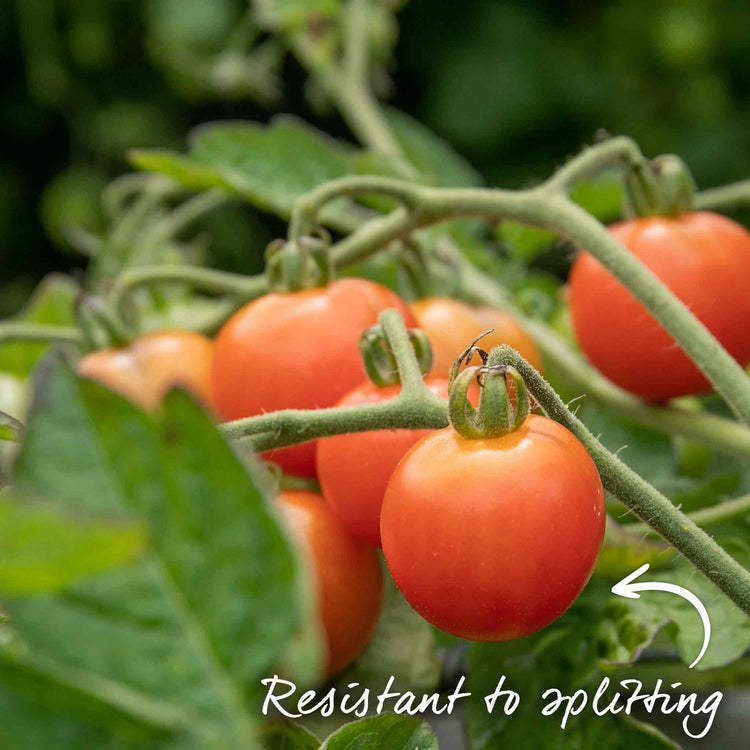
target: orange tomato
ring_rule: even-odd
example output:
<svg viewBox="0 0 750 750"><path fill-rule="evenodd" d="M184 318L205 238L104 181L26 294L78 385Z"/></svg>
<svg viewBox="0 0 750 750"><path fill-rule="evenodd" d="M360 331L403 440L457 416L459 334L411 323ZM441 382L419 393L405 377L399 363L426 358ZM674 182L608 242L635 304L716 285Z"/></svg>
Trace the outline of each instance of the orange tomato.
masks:
<svg viewBox="0 0 750 750"><path fill-rule="evenodd" d="M375 548L361 543L351 538L321 496L310 491L283 491L276 500L292 538L298 544L309 561L317 593L318 610L327 645L327 676L340 671L355 659L365 647L374 629L381 609L383 594L382 568Z"/></svg>
<svg viewBox="0 0 750 750"><path fill-rule="evenodd" d="M490 329L495 329L477 344L487 351L504 343L515 349L537 369L541 369L542 359L535 342L516 320L502 311L487 306L475 307L454 299L442 297L431 297L414 302L411 307L420 327L427 335L433 349L433 374L447 376L454 361L478 335Z"/></svg>
<svg viewBox="0 0 750 750"><path fill-rule="evenodd" d="M210 372L214 346L211 340L198 333L182 330L162 330L140 336L125 348L96 350L83 357L77 365L78 373L99 382L126 397L143 408L150 409L157 406L166 392L174 386L183 386L207 407L213 407Z"/></svg>

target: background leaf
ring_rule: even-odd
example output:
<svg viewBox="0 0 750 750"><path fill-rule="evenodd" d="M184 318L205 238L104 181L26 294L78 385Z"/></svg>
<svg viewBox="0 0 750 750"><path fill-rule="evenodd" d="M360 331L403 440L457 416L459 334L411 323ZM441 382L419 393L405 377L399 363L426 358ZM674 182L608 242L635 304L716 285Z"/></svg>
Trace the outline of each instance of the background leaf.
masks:
<svg viewBox="0 0 750 750"><path fill-rule="evenodd" d="M136 168L157 172L172 178L191 189L223 188L257 207L287 218L297 198L322 183L349 175L373 172L388 173L391 169L387 160L330 138L295 118L277 116L268 127L248 122L217 123L203 126L192 134L188 156L164 151L133 151L129 158ZM347 201L337 201L322 215L340 217L341 206Z"/></svg>
<svg viewBox="0 0 750 750"><path fill-rule="evenodd" d="M74 325L73 303L80 290L78 284L68 277L61 274L51 274L41 281L24 308L13 319L13 321L66 326ZM15 375L26 376L40 357L46 350L48 345L29 342L9 342L0 347L0 371Z"/></svg>
<svg viewBox="0 0 750 750"><path fill-rule="evenodd" d="M4 493L0 498L0 592L5 596L56 590L77 579L122 563L132 562L145 548L147 540L144 524L94 517L80 513L76 514L56 505L34 502Z"/></svg>
<svg viewBox="0 0 750 750"><path fill-rule="evenodd" d="M16 442L20 440L23 432L23 426L21 422L5 412L0 411L0 440L5 441Z"/></svg>
<svg viewBox="0 0 750 750"><path fill-rule="evenodd" d="M526 748L553 747L568 750L602 747L623 749L675 747L670 741L651 727L610 715L598 717L587 707L581 714L570 719L565 729L560 728L561 712L550 716L541 715L545 702L541 697L548 688L554 687L568 695L583 687L591 694L602 675L600 664L605 660L632 661L651 640L661 624L655 619L633 621L633 609L613 599L606 588L593 581L568 611L549 627L531 636L507 643L473 643L469 653L470 671L466 688L473 694L466 702L467 737L470 750L490 750L499 746ZM506 716L502 710L503 698L499 699L492 714L487 712L483 697L493 693L502 675L506 677L503 688L520 694L519 706L512 715Z"/></svg>
<svg viewBox="0 0 750 750"><path fill-rule="evenodd" d="M290 721L275 721L263 727L262 738L264 750L319 750L320 743L315 736L301 726Z"/></svg>
<svg viewBox="0 0 750 750"><path fill-rule="evenodd" d="M392 750L438 750L437 742L428 725L418 718L391 714L363 719L344 726L329 737L321 746L321 750L381 750L385 748Z"/></svg>
<svg viewBox="0 0 750 750"><path fill-rule="evenodd" d="M477 187L484 184L484 179L448 142L443 140L423 124L404 112L389 107L385 114L397 140L409 162L432 184L448 187Z"/></svg>

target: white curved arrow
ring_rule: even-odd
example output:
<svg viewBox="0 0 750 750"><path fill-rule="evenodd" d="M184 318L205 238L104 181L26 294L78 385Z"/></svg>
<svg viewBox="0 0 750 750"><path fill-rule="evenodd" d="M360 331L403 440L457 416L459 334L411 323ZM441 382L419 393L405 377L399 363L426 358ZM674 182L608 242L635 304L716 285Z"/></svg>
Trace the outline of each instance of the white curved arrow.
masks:
<svg viewBox="0 0 750 750"><path fill-rule="evenodd" d="M689 668L693 668L700 660L706 651L710 640L711 626L707 610L698 597L688 590L678 585L662 582L649 582L633 583L638 577L649 569L650 564L646 563L612 587L611 591L616 595L634 599L640 598L639 591L664 591L676 594L684 598L694 606L700 615L704 629L704 640L700 652Z"/></svg>

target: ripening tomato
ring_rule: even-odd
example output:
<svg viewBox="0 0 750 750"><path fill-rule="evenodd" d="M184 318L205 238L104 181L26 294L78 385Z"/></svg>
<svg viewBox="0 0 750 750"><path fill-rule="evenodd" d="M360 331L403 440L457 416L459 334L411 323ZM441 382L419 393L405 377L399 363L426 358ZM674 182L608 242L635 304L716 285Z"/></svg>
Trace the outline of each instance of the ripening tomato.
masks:
<svg viewBox="0 0 750 750"><path fill-rule="evenodd" d="M317 473L324 498L350 534L373 545L380 546L380 511L386 487L395 466L413 444L431 431L424 430L391 429L338 435L319 440L317 451ZM356 406L386 401L399 394L401 385L380 387L368 382L350 392L338 402L338 406ZM434 394L448 401L448 381L443 378L426 378L425 384Z"/></svg>
<svg viewBox="0 0 750 750"><path fill-rule="evenodd" d="M662 217L642 218L610 226L610 233L657 276L704 324L733 357L744 365L750 361L750 234L739 224L714 213L696 212L674 218ZM576 337L589 360L606 376L624 389L648 399L657 401L708 391L711 385L653 316L591 255L582 251L573 265L569 281L570 306Z"/></svg>
<svg viewBox="0 0 750 750"><path fill-rule="evenodd" d="M541 356L534 341L518 322L504 312L491 307L473 307L461 301L444 297L431 297L414 302L411 307L420 327L427 335L432 347L433 355L432 373L447 376L453 363L477 336L490 329L495 329L480 341L479 346L487 351L504 343L515 349L537 369L541 369Z"/></svg>
<svg viewBox="0 0 750 750"><path fill-rule="evenodd" d="M340 671L358 656L366 645L374 629L381 609L383 594L383 578L381 565L376 549L351 538L320 495L307 491L284 491L277 497L277 502L292 539L298 544L310 562L313 582L317 589L318 610L327 646L327 676Z"/></svg>
<svg viewBox="0 0 750 750"><path fill-rule="evenodd" d="M484 641L512 640L532 633L551 623L574 601L590 577L602 543L605 526L604 492L596 467L581 443L565 428L544 416L530 415L517 430L494 439L464 439L451 427L433 432L416 444L396 467L387 488L381 512L381 534L385 559L396 584L411 605L434 626L461 638Z"/></svg>
<svg viewBox="0 0 750 750"><path fill-rule="evenodd" d="M78 373L104 384L144 408L150 409L157 406L166 392L174 386L183 386L207 407L214 407L211 391L211 365L214 346L212 341L201 334L184 330L162 330L139 336L126 348L97 350L84 356L77 365Z"/></svg>
<svg viewBox="0 0 750 750"><path fill-rule="evenodd" d="M367 378L359 350L359 341L362 331L377 322L379 312L392 307L400 312L407 326L414 327L415 321L407 306L394 292L372 281L351 278L334 281L326 287L293 292L269 294L244 306L223 327L216 341L213 372L213 384L216 403L223 418L231 420L287 408L313 409L333 406L339 398ZM279 464L285 472L301 476L315 476L315 441L299 445L268 452L263 457Z"/></svg>

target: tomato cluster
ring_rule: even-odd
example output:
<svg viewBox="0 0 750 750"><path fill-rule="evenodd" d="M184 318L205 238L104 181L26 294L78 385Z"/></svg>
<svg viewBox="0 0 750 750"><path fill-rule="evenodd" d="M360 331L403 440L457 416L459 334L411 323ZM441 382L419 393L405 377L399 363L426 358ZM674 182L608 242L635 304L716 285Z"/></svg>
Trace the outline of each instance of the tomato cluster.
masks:
<svg viewBox="0 0 750 750"><path fill-rule="evenodd" d="M375 626L381 607L383 583L379 546L396 583L413 606L435 625L462 637L494 640L519 637L546 625L570 604L589 577L601 542L604 526L603 494L596 470L582 445L565 429L543 417L530 416L517 431L496 440L466 440L449 428L440 431L393 429L332 436L263 454L287 473L303 477L317 477L322 491L283 491L276 501L282 519L309 564L321 623L328 647L327 675L341 670L363 650ZM447 374L453 361L470 342L488 329L487 347L509 342L537 367L542 364L534 342L514 320L501 312L445 298L428 298L409 306L391 290L365 279L343 279L321 288L269 294L244 306L225 324L214 343L197 333L164 331L143 336L126 349L96 351L80 360L80 373L103 382L145 408L155 408L166 390L175 384L187 388L221 419L232 420L281 409L363 405L387 401L398 394L401 385L378 386L367 380L359 349L359 339L385 309L396 308L408 327L423 327L435 352L433 373L425 377L425 385L440 398L449 400Z"/></svg>

